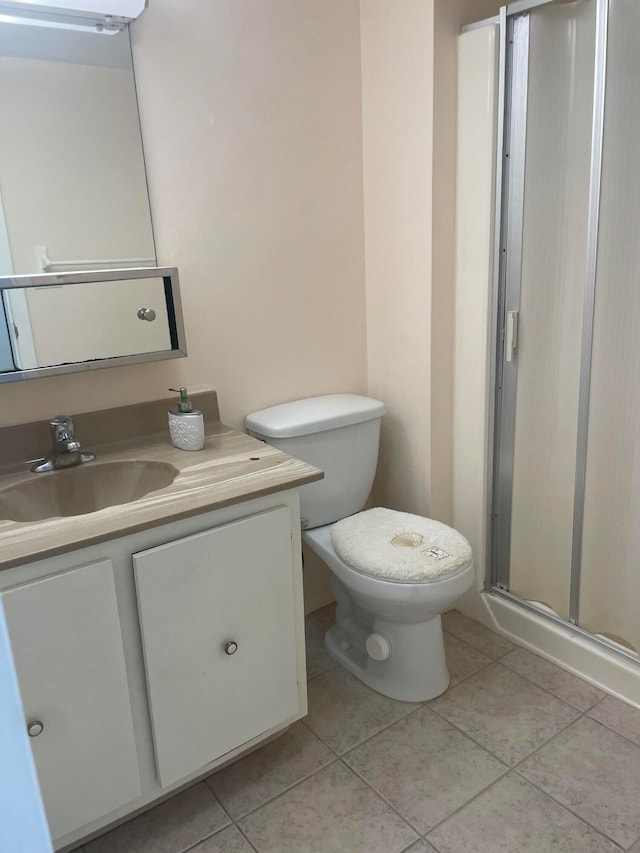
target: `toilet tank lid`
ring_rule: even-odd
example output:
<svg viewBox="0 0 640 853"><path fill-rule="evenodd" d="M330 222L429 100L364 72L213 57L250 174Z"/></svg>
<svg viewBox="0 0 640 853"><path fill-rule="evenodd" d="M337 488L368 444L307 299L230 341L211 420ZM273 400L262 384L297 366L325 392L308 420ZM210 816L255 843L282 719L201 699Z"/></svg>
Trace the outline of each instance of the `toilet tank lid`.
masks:
<svg viewBox="0 0 640 853"><path fill-rule="evenodd" d="M376 399L354 394L334 394L298 400L263 409L245 416L245 428L253 434L268 438L287 438L311 434L380 418L385 412L385 405Z"/></svg>

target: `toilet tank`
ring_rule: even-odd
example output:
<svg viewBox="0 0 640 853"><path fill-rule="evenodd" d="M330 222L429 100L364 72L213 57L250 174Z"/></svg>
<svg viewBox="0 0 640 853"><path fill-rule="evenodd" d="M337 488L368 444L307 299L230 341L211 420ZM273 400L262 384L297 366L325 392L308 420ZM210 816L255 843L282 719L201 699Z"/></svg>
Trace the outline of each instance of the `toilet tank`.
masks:
<svg viewBox="0 0 640 853"><path fill-rule="evenodd" d="M335 394L304 399L278 405L250 414L245 419L245 427L250 434L291 455L322 469L326 475L323 480L302 486L300 492L303 526L312 528L331 523L362 510L372 486L377 464L381 417L385 410L384 404L375 399L353 394Z"/></svg>

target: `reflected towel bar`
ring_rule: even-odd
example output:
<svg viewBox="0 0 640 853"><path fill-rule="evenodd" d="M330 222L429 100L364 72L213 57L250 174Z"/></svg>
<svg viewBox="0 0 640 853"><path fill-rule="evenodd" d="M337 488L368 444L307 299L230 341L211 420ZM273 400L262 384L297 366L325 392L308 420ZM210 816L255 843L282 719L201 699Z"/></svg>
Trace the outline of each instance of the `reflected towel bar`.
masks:
<svg viewBox="0 0 640 853"><path fill-rule="evenodd" d="M103 266L113 268L125 264L135 264L145 266L156 265L156 257L101 259L73 260L65 260L53 261L48 256L47 248L44 246L36 246L36 254L38 266L44 273L56 267L72 267Z"/></svg>

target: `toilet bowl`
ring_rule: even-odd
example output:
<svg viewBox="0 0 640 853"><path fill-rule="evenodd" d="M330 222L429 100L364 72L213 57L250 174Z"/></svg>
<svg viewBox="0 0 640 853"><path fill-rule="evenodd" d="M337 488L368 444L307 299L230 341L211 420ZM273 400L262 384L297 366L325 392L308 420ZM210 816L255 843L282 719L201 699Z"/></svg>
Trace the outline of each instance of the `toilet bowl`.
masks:
<svg viewBox="0 0 640 853"><path fill-rule="evenodd" d="M326 471L324 480L301 487L301 513L303 517L303 541L332 570L331 588L337 602L336 623L324 636L328 653L361 681L382 694L404 701L424 701L440 695L449 685L440 615L473 585L474 569L470 545L460 533L434 520L381 508L360 512L371 489L377 461L380 421L385 409L381 402L360 395L338 394L287 403L256 412L244 419L248 431L253 435Z"/></svg>
<svg viewBox="0 0 640 853"><path fill-rule="evenodd" d="M337 602L336 623L326 634L325 643L329 654L362 681L380 693L403 701L425 701L436 697L446 690L450 680L445 657L441 620L441 614L472 586L474 577L473 561L469 559L458 571L438 579L415 582L386 580L355 569L339 556L332 542L332 524L303 532L303 540L326 564L332 572L331 588Z"/></svg>

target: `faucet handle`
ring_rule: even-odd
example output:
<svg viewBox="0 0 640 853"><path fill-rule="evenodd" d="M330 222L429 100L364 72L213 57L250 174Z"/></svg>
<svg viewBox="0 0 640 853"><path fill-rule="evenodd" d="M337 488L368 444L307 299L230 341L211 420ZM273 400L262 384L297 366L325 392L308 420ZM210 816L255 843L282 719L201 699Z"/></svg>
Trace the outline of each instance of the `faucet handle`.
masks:
<svg viewBox="0 0 640 853"><path fill-rule="evenodd" d="M63 415L59 415L50 419L49 423L52 428L55 427L61 426L74 431L75 427L73 420L71 417Z"/></svg>
<svg viewBox="0 0 640 853"><path fill-rule="evenodd" d="M49 420L52 439L54 444L63 442L77 444L77 447L69 448L75 450L79 449L80 445L75 439L75 425L73 419L67 416L57 416Z"/></svg>

